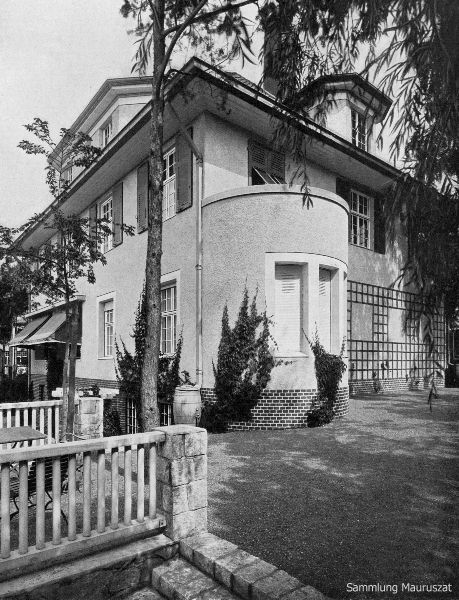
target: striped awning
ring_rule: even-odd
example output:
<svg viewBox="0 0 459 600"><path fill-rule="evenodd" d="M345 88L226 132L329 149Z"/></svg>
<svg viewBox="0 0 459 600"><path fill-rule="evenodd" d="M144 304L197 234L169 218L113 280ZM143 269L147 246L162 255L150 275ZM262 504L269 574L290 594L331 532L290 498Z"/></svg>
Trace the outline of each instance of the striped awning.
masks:
<svg viewBox="0 0 459 600"><path fill-rule="evenodd" d="M51 343L65 343L65 326L66 316L63 311L53 313L49 319L25 341L24 345L29 346Z"/></svg>
<svg viewBox="0 0 459 600"><path fill-rule="evenodd" d="M39 316L30 321L17 335L8 342L9 346L26 346L29 344L27 342L29 337L33 335L50 317L49 313L44 315Z"/></svg>

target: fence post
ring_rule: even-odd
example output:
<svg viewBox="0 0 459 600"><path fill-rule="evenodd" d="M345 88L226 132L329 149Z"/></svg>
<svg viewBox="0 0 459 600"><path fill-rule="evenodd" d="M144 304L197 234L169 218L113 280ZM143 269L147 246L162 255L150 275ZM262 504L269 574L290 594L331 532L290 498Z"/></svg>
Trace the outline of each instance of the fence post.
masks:
<svg viewBox="0 0 459 600"><path fill-rule="evenodd" d="M158 445L157 481L159 509L164 515L166 519L166 535L174 541L200 532L207 531L207 430L187 425L176 425L166 427L159 427L154 430L163 432L166 436L165 442Z"/></svg>

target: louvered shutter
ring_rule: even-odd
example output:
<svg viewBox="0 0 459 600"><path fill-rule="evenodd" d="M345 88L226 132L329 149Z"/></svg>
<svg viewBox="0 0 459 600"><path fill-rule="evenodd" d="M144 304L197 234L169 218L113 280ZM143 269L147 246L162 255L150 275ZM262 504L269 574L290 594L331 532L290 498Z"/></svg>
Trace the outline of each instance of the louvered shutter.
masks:
<svg viewBox="0 0 459 600"><path fill-rule="evenodd" d="M112 200L113 206L112 205L113 213L113 242L114 246L120 245L123 241L123 230L122 226L123 222L123 182L114 187Z"/></svg>
<svg viewBox="0 0 459 600"><path fill-rule="evenodd" d="M324 269L319 269L319 314L317 328L320 342L326 351L330 351L331 337L331 271Z"/></svg>
<svg viewBox="0 0 459 600"><path fill-rule="evenodd" d="M268 150L262 146L254 142L251 142L249 149L250 162L249 167L251 172L251 168L257 168L263 171L268 172L269 168L269 163Z"/></svg>
<svg viewBox="0 0 459 600"><path fill-rule="evenodd" d="M140 232L144 231L148 225L148 203L149 181L149 172L148 163L143 163L137 170L137 231Z"/></svg>
<svg viewBox="0 0 459 600"><path fill-rule="evenodd" d="M176 210L177 213L191 207L193 202L193 156L192 151L184 136L179 133L176 137ZM192 128L188 128L188 132L192 138Z"/></svg>
<svg viewBox="0 0 459 600"><path fill-rule="evenodd" d="M275 272L275 339L280 352L297 352L300 350L301 332L301 265L276 265Z"/></svg>
<svg viewBox="0 0 459 600"><path fill-rule="evenodd" d="M385 254L386 250L386 232L384 215L383 210L383 196L379 195L374 198L374 251L378 253Z"/></svg>
<svg viewBox="0 0 459 600"><path fill-rule="evenodd" d="M270 154L270 161L269 168L268 172L272 175L285 182L285 156L279 152L271 151Z"/></svg>
<svg viewBox="0 0 459 600"><path fill-rule="evenodd" d="M95 203L90 206L89 211L89 235L92 240L94 244L96 244L97 234L97 203ZM58 243L61 243L60 239Z"/></svg>

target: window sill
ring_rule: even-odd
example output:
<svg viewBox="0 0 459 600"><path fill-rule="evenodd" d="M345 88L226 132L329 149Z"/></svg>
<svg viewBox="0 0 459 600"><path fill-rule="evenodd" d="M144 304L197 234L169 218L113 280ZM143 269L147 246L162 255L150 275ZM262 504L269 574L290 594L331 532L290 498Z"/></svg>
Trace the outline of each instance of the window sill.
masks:
<svg viewBox="0 0 459 600"><path fill-rule="evenodd" d="M113 360L114 358L114 356L112 355L110 356L100 356L99 355L98 360Z"/></svg>
<svg viewBox="0 0 459 600"><path fill-rule="evenodd" d="M375 252L373 248L372 247L368 247L362 246L358 244L355 244L350 241L349 240L348 244L354 247L359 248L363 250L369 251L371 252Z"/></svg>
<svg viewBox="0 0 459 600"><path fill-rule="evenodd" d="M296 358L308 358L308 354L304 352L294 351L286 351L284 352L275 352L274 357L275 355L275 358L283 359L283 358L287 359Z"/></svg>

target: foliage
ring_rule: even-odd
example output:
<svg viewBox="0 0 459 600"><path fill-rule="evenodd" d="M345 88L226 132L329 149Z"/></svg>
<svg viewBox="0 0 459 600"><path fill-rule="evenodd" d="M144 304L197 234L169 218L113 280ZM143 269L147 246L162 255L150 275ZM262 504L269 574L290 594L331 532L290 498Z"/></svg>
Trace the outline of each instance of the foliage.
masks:
<svg viewBox="0 0 459 600"><path fill-rule="evenodd" d="M330 423L334 417L334 407L336 402L340 382L346 369L346 365L342 357L344 352L344 342L340 355L335 355L331 354L326 351L320 342L317 330L312 340L308 340L315 359L315 370L317 382L317 398L313 403L311 410L308 414L307 421L309 427L314 427L324 425Z"/></svg>
<svg viewBox="0 0 459 600"><path fill-rule="evenodd" d="M25 401L29 398L28 389L27 374L16 375L16 378L4 378L0 383L0 402L18 402Z"/></svg>
<svg viewBox="0 0 459 600"><path fill-rule="evenodd" d="M91 138L86 134L66 129L60 129L60 138L57 143L52 139L47 121L35 117L32 123L24 126L39 142L26 140L20 141L19 146L27 154L44 156L47 160L45 170L47 183L54 202L43 215L35 215L19 228L10 228L0 225L0 260L5 258L13 263L19 280L29 291L32 296L43 294L49 303L63 300L65 304L66 327L65 357L63 362L62 383L63 388L62 427L69 434L73 433L75 382L75 368L78 320L78 308L71 300L77 292L77 281L82 278L93 284L95 280L93 265L99 262L105 265L106 259L101 249L104 239L112 233L112 224L103 219L97 219L95 223L90 223L89 219L72 214L66 215L61 208L68 196L70 181L64 175L69 166L87 168L99 157L101 150L91 145ZM22 243L21 234L40 223L49 231L49 239L40 248L28 247ZM128 235L133 233L133 228L121 225Z"/></svg>
<svg viewBox="0 0 459 600"><path fill-rule="evenodd" d="M230 327L227 307L225 304L222 320L222 332L218 350L217 365L213 365L216 401L204 404L201 424L212 431L225 431L229 421L252 420L251 411L257 403L263 390L268 385L275 362L269 347L270 338L269 327L269 320L265 312L258 314L255 294L249 307L249 295L246 287L234 328Z"/></svg>
<svg viewBox="0 0 459 600"><path fill-rule="evenodd" d="M146 310L146 292L144 287L137 307L132 335L134 339L134 353L130 353L121 339L121 348L115 340L117 364L116 373L120 388L120 393L134 401L137 411L138 422L140 430L144 432L144 423L141 400L141 377L145 348L147 311ZM158 397L163 402L173 402L175 388L180 384L179 370L183 340L180 334L175 353L171 355L160 355L159 360L158 387Z"/></svg>
<svg viewBox="0 0 459 600"><path fill-rule="evenodd" d="M16 318L26 312L28 307L28 299L27 290L20 280L14 265L9 262L5 262L0 265L0 296L2 300L0 304L0 343L5 344L10 340L12 332L12 328Z"/></svg>
<svg viewBox="0 0 459 600"><path fill-rule="evenodd" d="M103 436L105 437L122 435L123 433L121 425L120 416L118 410L110 405L109 403L104 403L103 418Z"/></svg>

